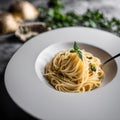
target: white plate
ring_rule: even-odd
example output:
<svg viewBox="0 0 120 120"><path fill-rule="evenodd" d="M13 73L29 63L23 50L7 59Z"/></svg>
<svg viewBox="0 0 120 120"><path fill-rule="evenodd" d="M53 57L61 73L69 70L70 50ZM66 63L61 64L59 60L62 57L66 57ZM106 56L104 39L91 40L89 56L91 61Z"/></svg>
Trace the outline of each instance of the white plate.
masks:
<svg viewBox="0 0 120 120"><path fill-rule="evenodd" d="M120 61L119 63L120 58L118 58L113 62L109 66L109 63L106 68L108 72L113 71L112 75L107 75L106 78L108 78L107 82L105 86L90 92L82 93L65 93L57 91L50 86L46 81L42 75L43 73L44 65L51 59L54 54L60 50L71 48L74 41L78 42L81 48L87 49L92 52L99 57L103 61L109 57L114 55L120 52L120 38L110 33L94 29L79 27L73 27L67 28L58 29L44 33L35 37L24 44L15 54L10 61L6 69L5 74L5 83L7 90L13 101L25 111L39 119L48 120L120 120Z"/></svg>

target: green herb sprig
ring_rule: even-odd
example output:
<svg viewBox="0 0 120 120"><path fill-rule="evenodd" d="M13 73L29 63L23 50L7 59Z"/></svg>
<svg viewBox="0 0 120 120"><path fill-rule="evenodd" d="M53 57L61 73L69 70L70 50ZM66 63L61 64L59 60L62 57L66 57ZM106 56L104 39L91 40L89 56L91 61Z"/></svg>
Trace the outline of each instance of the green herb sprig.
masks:
<svg viewBox="0 0 120 120"><path fill-rule="evenodd" d="M91 55L90 57L87 56L88 59L92 59Z"/></svg>
<svg viewBox="0 0 120 120"><path fill-rule="evenodd" d="M47 25L53 29L64 27L73 26L82 26L94 28L102 29L113 33L119 36L120 36L120 20L116 18L112 18L110 19L105 16L100 10L94 10L88 9L84 14L80 14L80 15L73 11L69 11L65 13L63 11L65 6L64 5L61 0L49 0L47 6L48 7L43 7L39 6L38 9L40 12L40 14L38 20L45 22Z"/></svg>
<svg viewBox="0 0 120 120"><path fill-rule="evenodd" d="M82 53L80 50L78 45L76 41L75 40L73 47L74 48L69 51L72 53L77 53L80 59L83 60Z"/></svg>
<svg viewBox="0 0 120 120"><path fill-rule="evenodd" d="M90 65L90 69L95 72L96 71L96 67L91 63L88 65Z"/></svg>

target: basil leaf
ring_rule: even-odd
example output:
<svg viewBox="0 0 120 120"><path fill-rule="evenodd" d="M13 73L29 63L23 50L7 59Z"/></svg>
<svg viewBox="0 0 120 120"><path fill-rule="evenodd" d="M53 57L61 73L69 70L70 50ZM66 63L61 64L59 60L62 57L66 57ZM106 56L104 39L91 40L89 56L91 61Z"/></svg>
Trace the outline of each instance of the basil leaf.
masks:
<svg viewBox="0 0 120 120"><path fill-rule="evenodd" d="M95 66L91 63L90 64L90 69L95 72L96 70Z"/></svg>
<svg viewBox="0 0 120 120"><path fill-rule="evenodd" d="M69 51L72 53L77 53L80 59L82 60L83 59L82 56L82 52L80 50L78 45L76 41L75 40L73 47L74 48Z"/></svg>
<svg viewBox="0 0 120 120"><path fill-rule="evenodd" d="M79 48L79 47L76 41L75 41L73 46L74 50L78 50Z"/></svg>
<svg viewBox="0 0 120 120"><path fill-rule="evenodd" d="M81 51L77 52L78 55L81 60L83 60Z"/></svg>
<svg viewBox="0 0 120 120"><path fill-rule="evenodd" d="M87 57L88 59L92 59L92 57Z"/></svg>

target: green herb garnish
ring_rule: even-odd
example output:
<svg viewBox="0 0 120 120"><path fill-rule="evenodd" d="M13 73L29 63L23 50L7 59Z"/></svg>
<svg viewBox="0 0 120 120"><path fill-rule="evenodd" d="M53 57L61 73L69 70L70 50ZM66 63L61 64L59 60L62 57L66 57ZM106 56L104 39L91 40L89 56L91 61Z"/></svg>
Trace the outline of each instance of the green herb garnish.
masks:
<svg viewBox="0 0 120 120"><path fill-rule="evenodd" d="M75 40L73 47L74 48L69 51L72 53L77 53L80 59L82 60L83 59L82 56L82 52L80 50L78 45L76 41Z"/></svg>
<svg viewBox="0 0 120 120"><path fill-rule="evenodd" d="M87 56L88 59L92 59L92 57L89 57Z"/></svg>
<svg viewBox="0 0 120 120"><path fill-rule="evenodd" d="M96 70L95 66L91 63L88 65L90 65L90 69L95 72Z"/></svg>
<svg viewBox="0 0 120 120"><path fill-rule="evenodd" d="M49 0L47 5L49 6L45 7L40 7L39 5L38 10L40 11L39 20L44 22L50 27L53 29L64 27L73 26L82 26L96 28L101 29L112 32L120 36L120 20L116 18L112 18L110 19L106 17L105 16L101 11L97 10L92 10L88 9L84 14L78 14L73 11L69 11L65 13L63 12L64 6L64 5L61 0Z"/></svg>

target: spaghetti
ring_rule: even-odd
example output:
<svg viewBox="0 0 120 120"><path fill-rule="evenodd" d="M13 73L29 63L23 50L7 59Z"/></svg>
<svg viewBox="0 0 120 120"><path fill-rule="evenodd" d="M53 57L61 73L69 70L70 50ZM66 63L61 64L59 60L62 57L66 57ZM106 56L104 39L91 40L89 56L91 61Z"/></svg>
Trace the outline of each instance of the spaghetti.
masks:
<svg viewBox="0 0 120 120"><path fill-rule="evenodd" d="M62 51L56 54L54 58L45 66L45 73L44 75L52 86L59 91L68 92L83 92L90 91L96 88L100 87L102 79L104 75L104 73L100 66L101 64L101 63L100 59L94 56L90 53L85 51L86 50L81 50L82 58L81 60L80 58L76 52L72 53L71 54L70 50L65 50L67 51Z"/></svg>

